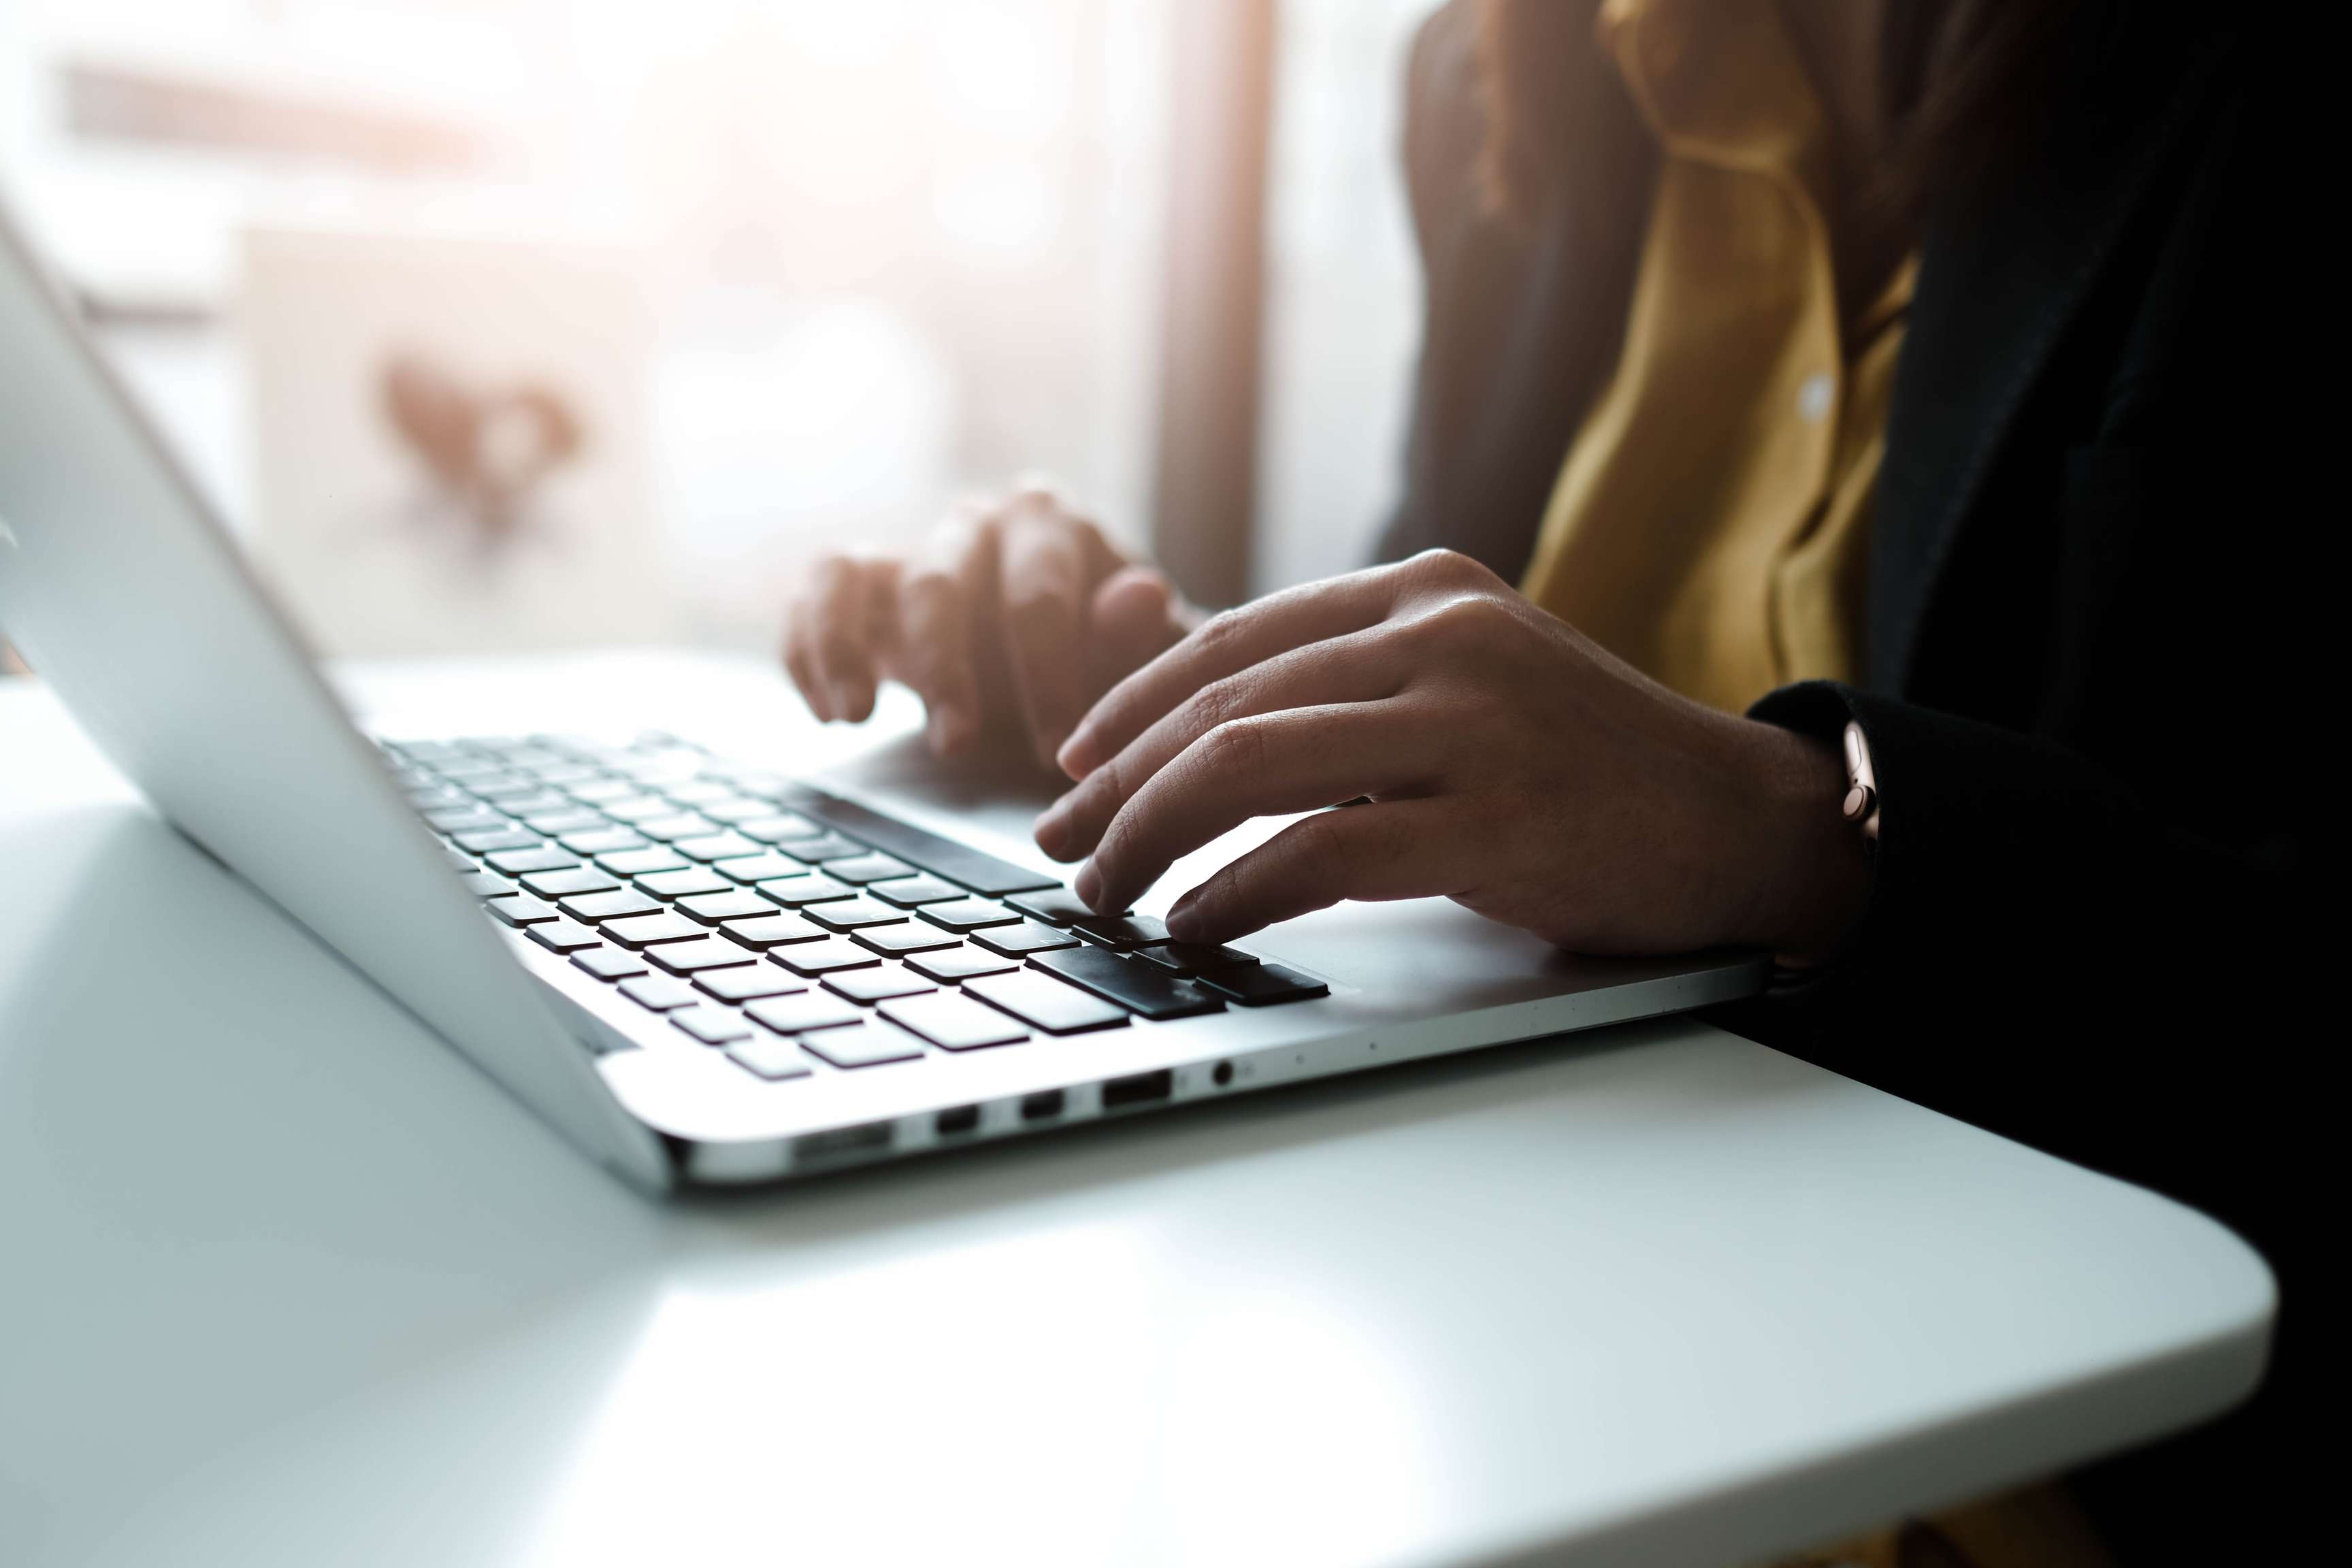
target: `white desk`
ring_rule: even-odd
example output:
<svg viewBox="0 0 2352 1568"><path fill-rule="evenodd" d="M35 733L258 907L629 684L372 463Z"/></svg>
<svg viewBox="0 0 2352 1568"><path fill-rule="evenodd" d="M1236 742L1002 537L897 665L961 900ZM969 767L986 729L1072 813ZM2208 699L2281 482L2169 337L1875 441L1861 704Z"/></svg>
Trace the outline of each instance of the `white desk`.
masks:
<svg viewBox="0 0 2352 1568"><path fill-rule="evenodd" d="M2273 1306L2269 1275L2250 1249L2202 1217L1696 1024L1663 1024L1499 1051L744 1198L653 1206L583 1163L400 1011L150 815L99 764L44 693L0 689L0 1563L165 1565L965 1563L1738 1562L1992 1488L2196 1422L2237 1400L2259 1379ZM459 721L551 728L582 714L557 666L378 674L378 695L467 703ZM583 663L608 721L688 665ZM722 668L710 679L736 720L796 723L764 676Z"/></svg>

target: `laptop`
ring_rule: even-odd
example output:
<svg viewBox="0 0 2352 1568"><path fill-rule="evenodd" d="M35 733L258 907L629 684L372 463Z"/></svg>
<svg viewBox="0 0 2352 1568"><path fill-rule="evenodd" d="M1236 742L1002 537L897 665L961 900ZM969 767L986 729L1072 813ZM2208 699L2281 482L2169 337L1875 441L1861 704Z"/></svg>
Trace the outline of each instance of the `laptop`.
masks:
<svg viewBox="0 0 2352 1568"><path fill-rule="evenodd" d="M646 1192L789 1179L1222 1099L1299 1081L1687 1009L1755 993L1769 972L1765 954L1732 950L1638 962L1577 958L1440 900L1341 907L1279 924L1227 949L1184 948L1145 911L1100 918L1081 907L1030 847L982 822L944 834L846 784L730 763L723 736L362 735L150 425L83 336L68 301L0 212L0 626L115 763L177 828L276 903L592 1158Z"/></svg>

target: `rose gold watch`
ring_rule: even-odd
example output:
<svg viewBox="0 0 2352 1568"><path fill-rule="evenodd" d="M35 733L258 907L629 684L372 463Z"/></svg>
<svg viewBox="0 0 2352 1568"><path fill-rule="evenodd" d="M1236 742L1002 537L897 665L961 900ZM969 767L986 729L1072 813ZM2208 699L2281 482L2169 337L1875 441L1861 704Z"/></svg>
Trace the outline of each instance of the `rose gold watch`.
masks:
<svg viewBox="0 0 2352 1568"><path fill-rule="evenodd" d="M1858 722L1849 721L1843 729L1843 744L1849 784L1842 806L1843 815L1849 822L1856 824L1874 850L1880 833L1880 799L1866 737Z"/></svg>

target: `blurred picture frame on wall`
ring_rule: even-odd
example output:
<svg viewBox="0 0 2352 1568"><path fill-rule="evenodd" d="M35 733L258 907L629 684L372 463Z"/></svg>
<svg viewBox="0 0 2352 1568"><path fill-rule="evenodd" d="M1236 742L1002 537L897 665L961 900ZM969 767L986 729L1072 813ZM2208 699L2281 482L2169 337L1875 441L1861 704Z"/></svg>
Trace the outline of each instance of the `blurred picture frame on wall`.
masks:
<svg viewBox="0 0 2352 1568"><path fill-rule="evenodd" d="M657 641L674 632L672 598L654 502L646 402L655 327L635 258L622 247L352 230L257 228L243 235L238 312L247 353L254 460L257 561L323 654L376 658Z"/></svg>

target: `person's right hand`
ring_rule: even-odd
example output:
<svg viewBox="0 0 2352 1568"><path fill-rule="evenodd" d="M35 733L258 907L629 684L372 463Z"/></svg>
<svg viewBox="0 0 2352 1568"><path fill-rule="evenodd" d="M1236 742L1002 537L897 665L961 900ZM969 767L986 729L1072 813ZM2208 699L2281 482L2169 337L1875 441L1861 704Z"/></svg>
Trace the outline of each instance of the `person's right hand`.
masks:
<svg viewBox="0 0 2352 1568"><path fill-rule="evenodd" d="M964 508L943 523L906 560L835 555L820 561L798 586L790 609L784 646L785 665L814 713L822 721L862 721L872 714L878 681L893 678L912 688L927 703L929 742L940 756L961 752L992 734L1019 735L1049 769L1069 731L1110 686L1179 640L1199 618L1155 569L1126 562L1094 526L1047 491L1029 489L995 506Z"/></svg>

